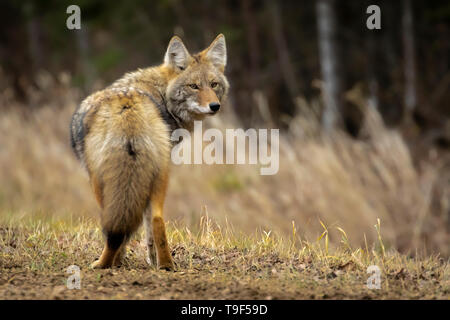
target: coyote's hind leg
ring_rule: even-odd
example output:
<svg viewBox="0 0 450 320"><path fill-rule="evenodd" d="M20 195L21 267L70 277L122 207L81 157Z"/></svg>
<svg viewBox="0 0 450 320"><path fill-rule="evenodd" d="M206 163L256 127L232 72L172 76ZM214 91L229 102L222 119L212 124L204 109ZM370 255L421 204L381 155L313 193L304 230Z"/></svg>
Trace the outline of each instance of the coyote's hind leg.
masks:
<svg viewBox="0 0 450 320"><path fill-rule="evenodd" d="M156 267L157 263L156 256L156 251L153 234L152 220L152 216L151 209L150 207L145 211L144 216L144 221L145 233L147 249L147 255L148 259L147 261L151 266L155 265Z"/></svg>
<svg viewBox="0 0 450 320"><path fill-rule="evenodd" d="M168 181L168 174L166 169L166 173L158 177L157 181L153 184L153 188L150 199L151 204L152 224L154 242L156 249L158 264L158 269L174 270L174 266L168 245L164 221L162 216L163 214L163 208L165 197Z"/></svg>
<svg viewBox="0 0 450 320"><path fill-rule="evenodd" d="M116 254L115 258L113 262L113 266L121 267L119 266L121 266L124 259L126 255L126 241L124 241L121 246L118 250Z"/></svg>
<svg viewBox="0 0 450 320"><path fill-rule="evenodd" d="M91 265L92 268L110 268L113 264L114 260L122 245L126 241L126 237L124 233L116 233L106 232L106 243L104 249L100 258Z"/></svg>

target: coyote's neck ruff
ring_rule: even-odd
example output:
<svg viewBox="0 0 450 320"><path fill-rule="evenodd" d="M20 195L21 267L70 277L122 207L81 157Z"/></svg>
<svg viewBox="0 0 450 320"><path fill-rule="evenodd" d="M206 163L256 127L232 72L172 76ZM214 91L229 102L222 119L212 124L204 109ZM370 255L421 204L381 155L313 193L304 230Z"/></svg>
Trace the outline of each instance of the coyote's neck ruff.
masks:
<svg viewBox="0 0 450 320"><path fill-rule="evenodd" d="M101 218L102 226L106 239L106 245L100 259L94 263L93 267L105 268L119 263L124 252L127 240L143 221L146 229L149 258L150 263L154 263L156 256L159 268L173 269L173 264L167 243L162 213L168 178L171 145L170 132L178 128L192 129L193 123L217 112L226 96L229 86L224 73L226 62L226 48L224 35L219 35L208 48L192 56L178 37L174 37L170 42L162 65L129 73L105 89L87 97L73 115L71 126L71 142L75 153L87 169L95 195L102 209Z"/></svg>

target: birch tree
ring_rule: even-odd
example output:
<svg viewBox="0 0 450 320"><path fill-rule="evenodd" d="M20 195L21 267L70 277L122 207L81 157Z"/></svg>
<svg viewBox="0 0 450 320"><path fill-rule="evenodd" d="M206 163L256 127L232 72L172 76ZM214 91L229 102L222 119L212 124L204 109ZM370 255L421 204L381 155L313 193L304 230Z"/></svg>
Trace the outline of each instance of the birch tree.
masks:
<svg viewBox="0 0 450 320"><path fill-rule="evenodd" d="M403 48L404 64L404 75L405 79L404 96L404 103L407 113L411 113L415 108L417 103L416 94L416 84L415 61L414 43L413 26L413 16L411 4L411 0L403 0L402 27Z"/></svg>
<svg viewBox="0 0 450 320"><path fill-rule="evenodd" d="M333 0L318 0L316 6L317 21L318 27L319 52L320 64L323 81L322 91L324 100L324 109L322 117L322 124L325 130L329 130L334 128L338 125L340 116L339 114L340 106L340 87L339 78L337 74L337 62L335 45L333 40L335 28L335 20L333 4Z"/></svg>

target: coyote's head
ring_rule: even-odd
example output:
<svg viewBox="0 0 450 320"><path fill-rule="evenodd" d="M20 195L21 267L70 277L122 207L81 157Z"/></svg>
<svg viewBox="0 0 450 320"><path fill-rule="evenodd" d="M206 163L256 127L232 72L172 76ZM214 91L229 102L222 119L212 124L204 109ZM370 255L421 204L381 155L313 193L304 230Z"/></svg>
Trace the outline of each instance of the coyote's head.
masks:
<svg viewBox="0 0 450 320"><path fill-rule="evenodd" d="M177 120L182 122L183 127L191 128L194 120L201 120L207 115L212 115L216 113L220 110L221 104L227 93L229 85L224 75L224 71L226 63L226 45L224 36L220 33L207 49L193 55L189 54L181 39L175 36L171 39L164 59L164 63L166 67L175 72L176 76L169 82L166 93L167 105L169 111Z"/></svg>

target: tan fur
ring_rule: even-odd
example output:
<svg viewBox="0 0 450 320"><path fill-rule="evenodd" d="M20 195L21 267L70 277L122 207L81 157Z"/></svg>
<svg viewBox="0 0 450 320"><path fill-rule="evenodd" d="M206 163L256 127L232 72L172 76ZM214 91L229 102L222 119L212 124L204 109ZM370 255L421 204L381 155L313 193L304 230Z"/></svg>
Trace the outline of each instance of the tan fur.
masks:
<svg viewBox="0 0 450 320"><path fill-rule="evenodd" d="M141 224L144 219L147 234L147 242L150 262L154 264L156 252L158 268L173 270L174 266L167 241L163 216L163 208L168 181L171 144L170 137L171 131L180 127L191 129L194 120L202 119L208 114L212 114L208 108L210 102L220 103L225 97L228 89L228 84L223 74L224 66L220 65L226 55L223 36L219 35L215 41L219 41L220 46L214 47L214 56L208 57L208 48L195 56L189 54L179 38L174 37L169 44L164 64L127 74L107 88L93 94L84 100L73 116L71 129L72 147L87 169L95 196L101 208L101 224L107 240L101 258L91 266L98 268L105 268L120 264L120 259L124 254L127 239ZM198 89L192 89L192 84L198 85Z"/></svg>
<svg viewBox="0 0 450 320"><path fill-rule="evenodd" d="M219 102L219 101L216 95L212 89L210 88L204 88L206 89L199 90L198 97L198 99L201 105L208 105L213 102Z"/></svg>

